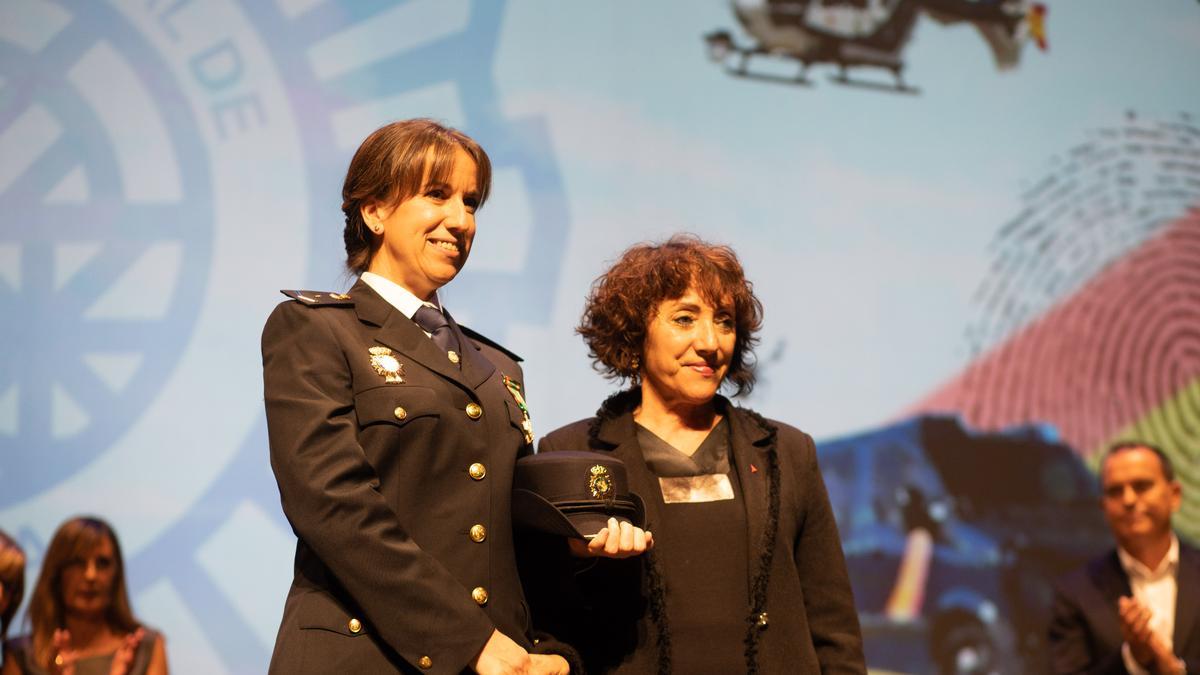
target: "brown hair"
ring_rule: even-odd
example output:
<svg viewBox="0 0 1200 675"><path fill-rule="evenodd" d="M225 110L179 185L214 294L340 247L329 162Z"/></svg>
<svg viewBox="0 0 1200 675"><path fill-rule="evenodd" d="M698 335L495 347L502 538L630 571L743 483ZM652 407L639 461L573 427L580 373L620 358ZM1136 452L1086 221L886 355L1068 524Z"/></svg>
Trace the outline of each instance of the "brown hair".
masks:
<svg viewBox="0 0 1200 675"><path fill-rule="evenodd" d="M448 182L454 169L456 150L462 149L475 160L480 208L486 200L490 191L491 165L489 157L479 144L465 134L429 119L420 118L395 122L375 130L360 145L349 165L342 190L345 224L343 236L347 255L346 266L351 273L360 274L367 270L371 259L383 239L372 233L363 220L361 210L372 204L396 205L418 194L424 185Z"/></svg>
<svg viewBox="0 0 1200 675"><path fill-rule="evenodd" d="M23 599L26 558L24 553L16 541L0 530L0 582L5 587L3 592L8 604L0 615L0 640L6 639L8 628Z"/></svg>
<svg viewBox="0 0 1200 675"><path fill-rule="evenodd" d="M109 625L120 632L134 632L140 625L133 615L126 586L123 557L117 537L109 524L95 516L79 516L66 521L56 531L46 551L28 611L28 620L31 624L35 662L48 668L54 652L53 640L54 630L65 627L66 611L61 582L63 572L66 567L91 554L106 538L111 542L114 554L115 572L107 618Z"/></svg>
<svg viewBox="0 0 1200 675"><path fill-rule="evenodd" d="M593 283L577 333L584 338L595 368L610 379L636 379L649 322L662 302L681 297L691 288L697 289L704 299L715 306L728 302L733 303L736 341L726 380L735 386L735 396L749 393L755 382L753 350L758 341L756 334L761 329L763 309L734 251L729 246L709 244L694 235L678 234L663 243L641 243L628 248L614 264Z"/></svg>
<svg viewBox="0 0 1200 675"><path fill-rule="evenodd" d="M1164 451L1158 447L1145 441L1134 440L1118 442L1108 448L1101 462L1101 480L1103 476L1103 467L1105 462L1114 455L1123 452L1141 449L1149 451L1158 458L1165 480L1169 483L1175 481L1175 473L1172 463Z"/></svg>

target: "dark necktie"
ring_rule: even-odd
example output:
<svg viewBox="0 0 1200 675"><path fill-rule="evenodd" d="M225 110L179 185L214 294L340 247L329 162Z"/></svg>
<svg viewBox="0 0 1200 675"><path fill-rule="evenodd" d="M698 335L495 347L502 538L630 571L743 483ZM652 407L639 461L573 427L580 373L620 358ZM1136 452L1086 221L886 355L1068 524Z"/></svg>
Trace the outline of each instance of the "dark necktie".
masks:
<svg viewBox="0 0 1200 675"><path fill-rule="evenodd" d="M457 340L444 315L441 311L423 304L413 315L414 322L430 335L433 341L448 357L451 362L458 366L460 361Z"/></svg>

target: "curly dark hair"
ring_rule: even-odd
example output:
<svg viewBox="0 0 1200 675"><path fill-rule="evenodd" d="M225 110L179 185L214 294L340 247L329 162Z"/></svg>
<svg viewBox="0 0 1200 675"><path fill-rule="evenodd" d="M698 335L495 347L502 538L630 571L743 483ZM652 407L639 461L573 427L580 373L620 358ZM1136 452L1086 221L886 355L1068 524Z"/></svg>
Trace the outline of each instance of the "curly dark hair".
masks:
<svg viewBox="0 0 1200 675"><path fill-rule="evenodd" d="M465 134L429 119L420 118L394 122L376 130L363 141L351 161L344 181L342 210L345 217L343 237L347 254L346 265L349 272L360 274L368 269L371 258L383 239L372 233L362 218L362 209L372 204L395 205L416 195L425 184L447 182L453 170L456 150L460 148L473 158L476 165L479 200L477 208L482 207L490 192L491 166L489 157L478 143Z"/></svg>
<svg viewBox="0 0 1200 675"><path fill-rule="evenodd" d="M762 327L763 308L734 251L729 246L710 244L691 234L678 234L661 243L640 243L624 251L616 262L593 283L577 332L585 339L595 369L610 379L636 381L648 326L661 302L681 297L691 288L697 289L704 299L715 306L732 301L736 334L735 346L726 380L735 387L734 396L750 393L755 382L753 350L759 339L756 334Z"/></svg>

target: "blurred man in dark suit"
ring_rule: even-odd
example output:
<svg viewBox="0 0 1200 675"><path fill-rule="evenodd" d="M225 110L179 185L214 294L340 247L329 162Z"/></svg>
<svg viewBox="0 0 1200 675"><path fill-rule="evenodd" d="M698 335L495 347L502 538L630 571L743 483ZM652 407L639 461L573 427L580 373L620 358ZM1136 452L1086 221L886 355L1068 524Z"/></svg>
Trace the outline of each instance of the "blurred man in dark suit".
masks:
<svg viewBox="0 0 1200 675"><path fill-rule="evenodd" d="M1200 673L1200 552L1181 542L1171 529L1171 515L1181 507L1181 489L1170 462L1161 450L1142 441L1114 445L1106 454L1101 467L1102 506L1117 543L1116 549L1064 578L1057 587L1049 636L1054 673L1134 674L1165 674Z"/></svg>

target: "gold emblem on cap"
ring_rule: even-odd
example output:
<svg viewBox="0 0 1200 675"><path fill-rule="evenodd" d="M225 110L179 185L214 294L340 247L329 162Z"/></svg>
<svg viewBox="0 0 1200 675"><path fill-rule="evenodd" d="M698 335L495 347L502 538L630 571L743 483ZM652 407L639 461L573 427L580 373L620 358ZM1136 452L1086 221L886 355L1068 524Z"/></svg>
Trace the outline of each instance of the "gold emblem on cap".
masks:
<svg viewBox="0 0 1200 675"><path fill-rule="evenodd" d="M350 299L350 295L341 293L330 293L328 296L336 300L346 300Z"/></svg>
<svg viewBox="0 0 1200 675"><path fill-rule="evenodd" d="M403 366L389 348L380 346L369 347L370 361L375 372L384 378L386 383L404 383L404 371Z"/></svg>
<svg viewBox="0 0 1200 675"><path fill-rule="evenodd" d="M453 364L460 364L460 357L456 351L450 350L447 354L449 361Z"/></svg>
<svg viewBox="0 0 1200 675"><path fill-rule="evenodd" d="M588 485L589 491L593 499L610 499L614 497L615 491L613 484L611 475L607 468L601 465L593 465L589 472L589 480Z"/></svg>

